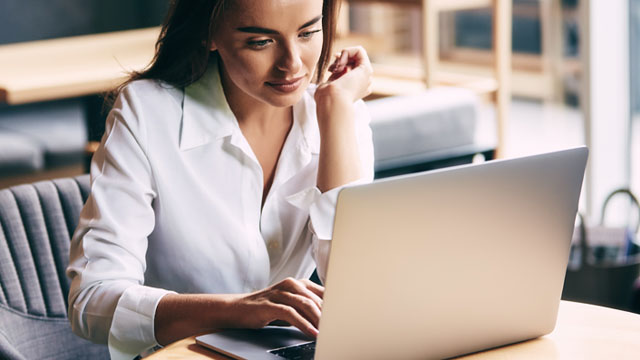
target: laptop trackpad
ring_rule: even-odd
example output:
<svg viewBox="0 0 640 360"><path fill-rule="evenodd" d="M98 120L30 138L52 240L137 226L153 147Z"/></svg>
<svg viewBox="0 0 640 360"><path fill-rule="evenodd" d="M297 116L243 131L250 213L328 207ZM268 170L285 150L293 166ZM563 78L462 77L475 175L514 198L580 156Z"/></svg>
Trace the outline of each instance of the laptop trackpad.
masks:
<svg viewBox="0 0 640 360"><path fill-rule="evenodd" d="M267 326L261 329L231 329L196 337L196 343L236 359L283 359L267 351L305 343L316 340L305 335L301 331L294 327Z"/></svg>

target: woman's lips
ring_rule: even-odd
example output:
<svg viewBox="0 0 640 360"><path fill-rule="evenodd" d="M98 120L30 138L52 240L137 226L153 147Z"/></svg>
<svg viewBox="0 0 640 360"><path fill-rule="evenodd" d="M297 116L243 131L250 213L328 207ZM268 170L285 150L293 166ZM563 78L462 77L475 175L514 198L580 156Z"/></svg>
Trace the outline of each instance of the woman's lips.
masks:
<svg viewBox="0 0 640 360"><path fill-rule="evenodd" d="M277 80L266 82L266 84L274 89L279 92L286 93L294 92L299 88L302 83L304 76L287 80Z"/></svg>

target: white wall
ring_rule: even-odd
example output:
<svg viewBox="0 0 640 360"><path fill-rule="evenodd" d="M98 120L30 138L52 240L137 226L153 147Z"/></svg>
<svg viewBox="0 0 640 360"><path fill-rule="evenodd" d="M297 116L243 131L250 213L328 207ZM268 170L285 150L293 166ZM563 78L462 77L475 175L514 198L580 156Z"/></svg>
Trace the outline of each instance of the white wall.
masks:
<svg viewBox="0 0 640 360"><path fill-rule="evenodd" d="M582 45L586 75L584 93L582 97L585 117L586 142L590 149L590 159L587 174L587 209L591 220L600 219L600 210L606 195L616 188L629 186L630 174L630 79L629 56L629 0L581 0L583 20L582 27ZM614 217L620 219L626 219L625 215L616 213Z"/></svg>

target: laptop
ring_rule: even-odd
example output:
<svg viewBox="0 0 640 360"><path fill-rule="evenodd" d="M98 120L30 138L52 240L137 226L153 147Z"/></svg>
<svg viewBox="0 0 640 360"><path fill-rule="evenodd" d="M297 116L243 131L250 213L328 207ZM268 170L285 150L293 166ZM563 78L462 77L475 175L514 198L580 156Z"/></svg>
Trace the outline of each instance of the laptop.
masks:
<svg viewBox="0 0 640 360"><path fill-rule="evenodd" d="M258 330L229 330L197 337L197 343L237 359L271 359L315 357L321 359L430 359L453 357L530 339L550 333L555 325L588 153L586 146L525 157L473 164L380 180L370 184L344 188L339 195L319 333L316 344L294 328L269 327ZM303 355L287 355L302 348Z"/></svg>

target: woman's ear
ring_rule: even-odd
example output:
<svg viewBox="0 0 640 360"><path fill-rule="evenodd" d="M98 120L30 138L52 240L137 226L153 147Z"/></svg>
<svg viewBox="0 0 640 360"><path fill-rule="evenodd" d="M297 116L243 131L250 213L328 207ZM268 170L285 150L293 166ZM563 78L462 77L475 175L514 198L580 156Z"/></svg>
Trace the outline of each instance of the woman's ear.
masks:
<svg viewBox="0 0 640 360"><path fill-rule="evenodd" d="M217 46L216 46L215 42L212 41L209 48L210 51L214 51L217 50Z"/></svg>

